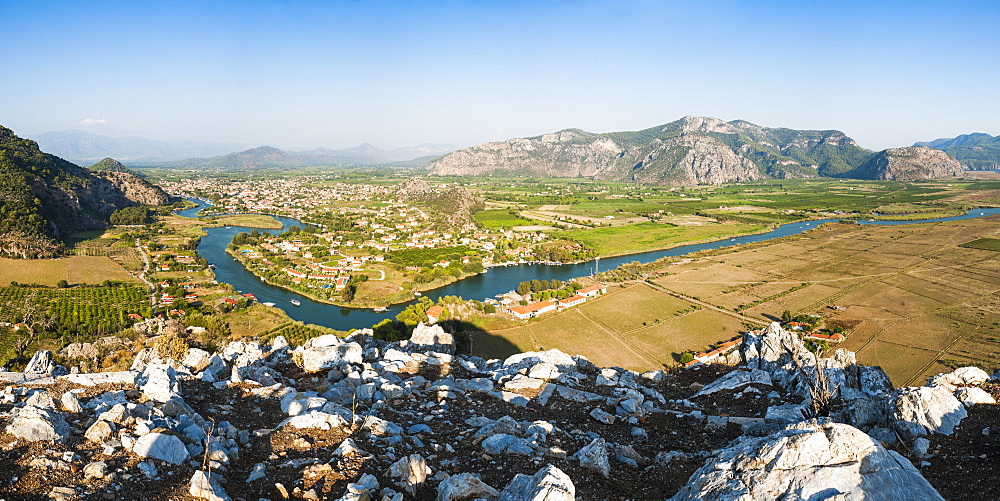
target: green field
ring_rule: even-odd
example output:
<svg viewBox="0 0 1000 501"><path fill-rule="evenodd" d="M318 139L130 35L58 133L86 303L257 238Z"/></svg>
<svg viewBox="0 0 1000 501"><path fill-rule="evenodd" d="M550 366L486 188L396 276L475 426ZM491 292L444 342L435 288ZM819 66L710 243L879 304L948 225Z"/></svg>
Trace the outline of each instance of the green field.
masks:
<svg viewBox="0 0 1000 501"><path fill-rule="evenodd" d="M486 229L501 228L510 228L516 226L533 225L535 221L518 216L517 212L499 209L488 209L474 214L474 219L476 223Z"/></svg>
<svg viewBox="0 0 1000 501"><path fill-rule="evenodd" d="M604 256L627 254L667 248L683 244L705 241L709 241L762 231L765 226L736 223L718 224L714 223L697 226L678 226L649 222L626 226L580 230L572 230L553 233L553 238L564 238L580 242Z"/></svg>
<svg viewBox="0 0 1000 501"><path fill-rule="evenodd" d="M960 244L961 247L993 251L1000 251L1000 239L994 238L981 238L966 243Z"/></svg>

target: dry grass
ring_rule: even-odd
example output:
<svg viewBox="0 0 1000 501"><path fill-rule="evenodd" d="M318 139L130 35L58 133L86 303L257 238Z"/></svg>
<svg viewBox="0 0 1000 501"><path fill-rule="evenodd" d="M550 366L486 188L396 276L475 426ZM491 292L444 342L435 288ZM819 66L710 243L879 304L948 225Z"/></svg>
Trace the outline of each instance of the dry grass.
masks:
<svg viewBox="0 0 1000 501"><path fill-rule="evenodd" d="M99 284L107 280L139 283L138 279L134 278L119 265L107 257L87 256L70 256L56 259L38 260L20 260L0 258L0 283L5 285L13 281L21 283L36 283L41 285L54 286L61 280L65 280L70 284Z"/></svg>

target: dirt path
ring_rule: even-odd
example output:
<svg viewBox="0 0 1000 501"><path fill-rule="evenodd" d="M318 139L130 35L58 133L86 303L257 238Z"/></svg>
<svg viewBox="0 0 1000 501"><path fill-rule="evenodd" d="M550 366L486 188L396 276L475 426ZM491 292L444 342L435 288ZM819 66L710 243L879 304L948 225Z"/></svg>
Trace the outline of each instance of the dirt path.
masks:
<svg viewBox="0 0 1000 501"><path fill-rule="evenodd" d="M595 318L587 314L582 309L573 309L580 315L588 320L610 336L621 343L628 351L651 367L657 367L664 365L632 345L627 339L603 325Z"/></svg>

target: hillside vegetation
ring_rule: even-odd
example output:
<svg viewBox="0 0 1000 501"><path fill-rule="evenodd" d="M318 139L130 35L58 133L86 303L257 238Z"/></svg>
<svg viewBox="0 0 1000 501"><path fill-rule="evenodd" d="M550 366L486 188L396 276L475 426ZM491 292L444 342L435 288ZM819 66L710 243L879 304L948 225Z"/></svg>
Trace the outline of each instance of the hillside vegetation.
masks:
<svg viewBox="0 0 1000 501"><path fill-rule="evenodd" d="M110 214L120 208L139 205L165 205L169 199L163 191L130 172L91 171L39 150L35 142L18 137L9 129L0 126L0 254L15 257L46 257L55 255L59 248L61 239L75 232L107 227Z"/></svg>

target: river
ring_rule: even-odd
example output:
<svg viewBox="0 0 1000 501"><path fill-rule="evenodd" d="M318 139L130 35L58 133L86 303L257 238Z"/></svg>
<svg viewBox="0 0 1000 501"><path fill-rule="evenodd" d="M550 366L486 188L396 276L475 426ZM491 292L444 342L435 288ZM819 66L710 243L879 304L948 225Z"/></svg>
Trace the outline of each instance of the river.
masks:
<svg viewBox="0 0 1000 501"><path fill-rule="evenodd" d="M577 264L559 265L531 264L490 268L487 273L472 276L423 294L433 300L446 295L482 300L515 289L520 282L533 279L566 280L592 274L596 269L607 270L632 261L647 263L665 257L762 241L801 233L824 223L837 222L836 218L783 224L768 232L712 242L679 246L674 248L606 258ZM377 313L369 309L347 308L314 301L295 292L267 284L251 273L225 251L235 234L243 231L250 232L252 228L231 226L207 229L207 236L202 238L197 250L201 256L217 266L215 271L217 280L230 284L243 293L254 293L259 302L273 302L293 319L345 331L353 329L370 327L385 318L394 318L407 304L390 306L386 312ZM962 216L912 221L857 221L861 224L896 225L960 220L1000 214L1000 208L974 209ZM304 226L300 221L292 218L272 216L284 225L281 230L258 230L276 235L291 226ZM206 201L192 198L197 207L180 211L176 214L186 217L197 217L197 212L210 204ZM301 301L300 307L291 303L292 299Z"/></svg>

